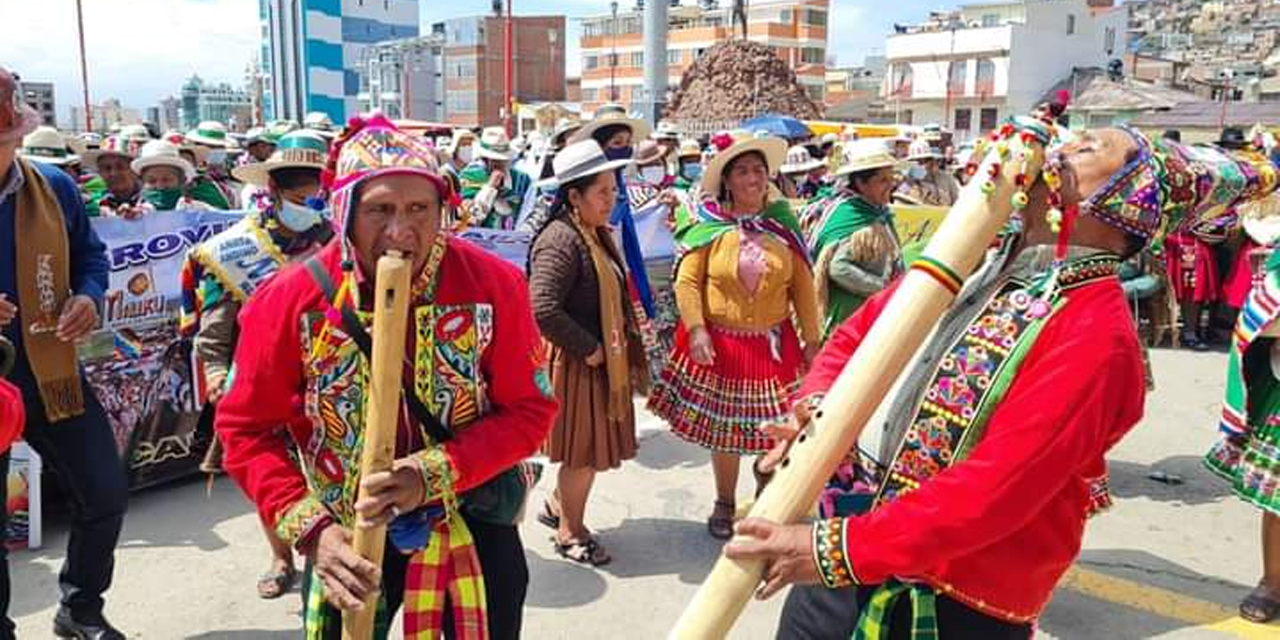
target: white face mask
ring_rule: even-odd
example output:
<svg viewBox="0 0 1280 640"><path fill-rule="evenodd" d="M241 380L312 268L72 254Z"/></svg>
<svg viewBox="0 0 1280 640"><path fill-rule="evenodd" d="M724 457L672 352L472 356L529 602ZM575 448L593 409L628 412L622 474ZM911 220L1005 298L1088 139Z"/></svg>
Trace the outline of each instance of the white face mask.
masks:
<svg viewBox="0 0 1280 640"><path fill-rule="evenodd" d="M457 160L464 165L472 162L474 158L474 149L470 146L464 146L457 149L456 154Z"/></svg>
<svg viewBox="0 0 1280 640"><path fill-rule="evenodd" d="M912 165L908 170L908 177L914 180L922 180L926 175L926 169L921 165Z"/></svg>
<svg viewBox="0 0 1280 640"><path fill-rule="evenodd" d="M665 167L658 165L644 166L640 170L640 174L646 182L653 184L661 183L667 176Z"/></svg>
<svg viewBox="0 0 1280 640"><path fill-rule="evenodd" d="M303 233L323 221L322 213L309 206L296 204L284 199L277 208L276 215L283 226L296 233Z"/></svg>

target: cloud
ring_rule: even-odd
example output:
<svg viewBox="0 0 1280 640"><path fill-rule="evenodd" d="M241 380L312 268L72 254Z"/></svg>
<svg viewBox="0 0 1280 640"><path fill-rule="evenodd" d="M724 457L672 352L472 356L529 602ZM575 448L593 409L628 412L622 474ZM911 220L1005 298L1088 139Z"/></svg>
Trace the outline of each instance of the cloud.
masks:
<svg viewBox="0 0 1280 640"><path fill-rule="evenodd" d="M860 64L862 59L872 48L883 47L883 36L877 33L878 28L867 19L865 7L854 5L852 0L836 0L831 3L829 10L828 41L828 53L836 58L837 66L849 66ZM865 46L871 42L876 46Z"/></svg>
<svg viewBox="0 0 1280 640"><path fill-rule="evenodd" d="M243 85L244 69L259 48L258 0L85 0L83 6L91 101L98 103L107 98L118 98L125 106L143 110L169 95L178 95L183 82L194 72L209 81ZM19 72L25 79L54 82L60 112L65 119L71 105L82 102L75 3L71 1L0 0L0 38L5 50L0 63Z"/></svg>

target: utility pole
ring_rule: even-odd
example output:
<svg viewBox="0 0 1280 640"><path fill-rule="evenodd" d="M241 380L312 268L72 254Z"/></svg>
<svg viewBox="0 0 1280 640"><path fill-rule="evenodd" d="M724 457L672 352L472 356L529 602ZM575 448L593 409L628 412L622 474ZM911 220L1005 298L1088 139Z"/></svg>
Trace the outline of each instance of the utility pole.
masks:
<svg viewBox="0 0 1280 640"><path fill-rule="evenodd" d="M616 83L617 53L618 17L618 4L617 0L612 0L611 5L612 20L611 25L610 83L610 102L616 103L619 98Z"/></svg>
<svg viewBox="0 0 1280 640"><path fill-rule="evenodd" d="M645 75L646 94L645 99L645 112L651 123L656 127L665 106L668 80L667 39L668 27L668 2L664 0L650 0L644 7L645 14L644 39Z"/></svg>
<svg viewBox="0 0 1280 640"><path fill-rule="evenodd" d="M509 136L513 134L513 112L514 108L513 95L513 86L514 82L513 71L513 59L514 55L513 44L513 33L514 29L512 5L512 0L506 0L505 21L505 50L504 73L504 126Z"/></svg>
<svg viewBox="0 0 1280 640"><path fill-rule="evenodd" d="M76 0L76 7L78 27L81 69L86 132L93 132L92 118L91 114L90 101L89 84L87 74L87 60L84 35L84 27L81 0Z"/></svg>

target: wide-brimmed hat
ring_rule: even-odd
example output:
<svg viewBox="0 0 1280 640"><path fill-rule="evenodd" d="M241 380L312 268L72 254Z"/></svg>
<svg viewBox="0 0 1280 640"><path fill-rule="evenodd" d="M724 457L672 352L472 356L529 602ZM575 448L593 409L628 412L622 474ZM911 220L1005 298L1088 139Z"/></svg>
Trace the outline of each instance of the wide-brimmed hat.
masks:
<svg viewBox="0 0 1280 640"><path fill-rule="evenodd" d="M933 159L941 159L943 156L927 140L922 137L912 142L909 147L907 160L912 162Z"/></svg>
<svg viewBox="0 0 1280 640"><path fill-rule="evenodd" d="M255 127L248 130L244 137L244 146L246 149L254 144L263 143L274 145L278 145L281 135L265 127Z"/></svg>
<svg viewBox="0 0 1280 640"><path fill-rule="evenodd" d="M326 164L329 148L328 140L314 131L303 130L287 134L281 138L272 154L267 160L237 167L232 170L232 176L242 182L264 187L268 186L271 172L282 169L301 168L323 170Z"/></svg>
<svg viewBox="0 0 1280 640"><path fill-rule="evenodd" d="M654 140L665 141L679 141L681 134L679 127L672 122L668 121L663 121L658 124L656 129L650 134L650 138Z"/></svg>
<svg viewBox="0 0 1280 640"><path fill-rule="evenodd" d="M186 133L185 138L187 142L218 148L226 148L228 144L227 128L222 123L214 121L203 121L196 128Z"/></svg>
<svg viewBox="0 0 1280 640"><path fill-rule="evenodd" d="M580 120L574 119L563 118L558 120L550 138L553 147L562 148L568 143L568 138L580 130L583 124Z"/></svg>
<svg viewBox="0 0 1280 640"><path fill-rule="evenodd" d="M90 149L83 154L85 163L92 167L97 166L99 157L107 156L120 156L131 160L137 157L142 151L142 145L151 141L151 132L145 127L139 124L127 124L114 134L109 136L99 144L97 149Z"/></svg>
<svg viewBox="0 0 1280 640"><path fill-rule="evenodd" d="M550 188L568 184L586 177L614 170L630 164L631 160L609 160L600 146L594 139L587 139L570 144L556 154L552 163L554 177L538 182L538 188Z"/></svg>
<svg viewBox="0 0 1280 640"><path fill-rule="evenodd" d="M182 172L185 180L189 181L195 177L195 170L191 163L182 157L177 146L166 140L151 140L143 145L137 158L132 161L131 167L136 174L141 175L146 169L159 166L163 166L175 168Z"/></svg>
<svg viewBox="0 0 1280 640"><path fill-rule="evenodd" d="M19 140L36 129L41 122L39 114L22 100L21 92L19 91L17 78L0 66L0 143Z"/></svg>
<svg viewBox="0 0 1280 640"><path fill-rule="evenodd" d="M24 137L19 152L22 157L33 162L62 166L80 162L79 156L73 153L67 144L65 138L54 127L40 126Z"/></svg>
<svg viewBox="0 0 1280 640"><path fill-rule="evenodd" d="M660 144L656 140L650 139L641 142L636 148L633 159L634 164L639 165L649 164L659 162L665 160L669 152L669 149Z"/></svg>
<svg viewBox="0 0 1280 640"><path fill-rule="evenodd" d="M678 158L695 157L701 157L703 152L701 144L696 139L689 138L682 140L678 149Z"/></svg>
<svg viewBox="0 0 1280 640"><path fill-rule="evenodd" d="M513 154L511 142L505 130L501 127L487 127L483 131L476 145L476 155L482 158L498 161L510 161Z"/></svg>
<svg viewBox="0 0 1280 640"><path fill-rule="evenodd" d="M332 119L326 112L314 111L305 114L302 124L302 128L312 130L318 132L323 136L327 138L331 138L335 136L337 132Z"/></svg>
<svg viewBox="0 0 1280 640"><path fill-rule="evenodd" d="M1245 135L1244 131L1238 127L1225 127L1221 132L1219 139L1215 144L1225 149L1232 150L1240 150L1249 147L1249 141Z"/></svg>
<svg viewBox="0 0 1280 640"><path fill-rule="evenodd" d="M713 196L719 195L723 177L723 173L732 161L739 157L753 152L763 154L769 175L774 175L785 162L788 148L786 141L775 137L747 137L735 141L732 145L716 154L710 161L701 179L701 192Z"/></svg>
<svg viewBox="0 0 1280 640"><path fill-rule="evenodd" d="M630 117L621 105L604 105L596 111L594 119L586 123L568 139L570 143L576 142L590 138L594 138L594 134L601 129L612 126L619 125L629 128L632 134L633 144L637 143L639 139L648 137L652 128L643 120Z"/></svg>
<svg viewBox="0 0 1280 640"><path fill-rule="evenodd" d="M781 167L779 171L783 174L796 174L807 173L825 165L825 161L818 159L814 159L806 146L802 145L796 145L788 149L785 163Z"/></svg>
<svg viewBox="0 0 1280 640"><path fill-rule="evenodd" d="M888 167L897 168L901 165L901 161L891 151L888 143L881 139L864 139L849 142L844 145L839 168L835 171L835 176L841 176Z"/></svg>
<svg viewBox="0 0 1280 640"><path fill-rule="evenodd" d="M462 141L469 140L474 145L477 137L474 132L468 129L455 129L452 133L451 139L445 150L450 157L456 154L458 149L461 145Z"/></svg>

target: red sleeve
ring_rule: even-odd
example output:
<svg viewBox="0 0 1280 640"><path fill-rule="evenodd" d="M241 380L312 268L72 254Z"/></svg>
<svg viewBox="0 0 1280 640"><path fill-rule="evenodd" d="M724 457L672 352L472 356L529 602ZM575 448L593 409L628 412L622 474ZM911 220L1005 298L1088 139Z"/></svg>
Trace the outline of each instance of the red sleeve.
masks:
<svg viewBox="0 0 1280 640"><path fill-rule="evenodd" d="M828 339L806 375L799 391L794 398L796 402L816 394L824 394L834 383L876 320L882 312L898 285L899 280L869 299L837 329Z"/></svg>
<svg viewBox="0 0 1280 640"><path fill-rule="evenodd" d="M1116 323L1130 323L1118 291L1101 290L1101 294L1114 294L1117 304L1092 304L1088 297L1071 306L1046 329L1020 369L1011 388L992 415L987 433L970 457L937 475L925 484L870 513L847 519L844 536L846 557L859 582L876 584L896 575L914 575L995 542L1027 525L1039 512L1141 418L1145 389L1140 351L1131 329Z"/></svg>
<svg viewBox="0 0 1280 640"><path fill-rule="evenodd" d="M16 386L4 379L0 379L0 454L6 452L14 441L20 437L23 432L25 421L25 408L21 392Z"/></svg>
<svg viewBox="0 0 1280 640"><path fill-rule="evenodd" d="M241 332L235 354L231 389L217 406L215 425L224 447L224 468L256 505L264 520L274 526L280 518L309 494L305 478L290 455L291 442L285 427L306 424L301 402L303 375L301 356L299 288L310 283L285 273L278 276L251 297L239 316L240 325L254 329Z"/></svg>
<svg viewBox="0 0 1280 640"><path fill-rule="evenodd" d="M550 433L559 406L552 396L545 366L544 346L533 316L527 285L514 269L509 272L504 268L491 291L494 337L483 358L482 367L488 390L489 412L445 444L445 451L455 472L454 490L460 492L478 486L536 452Z"/></svg>

